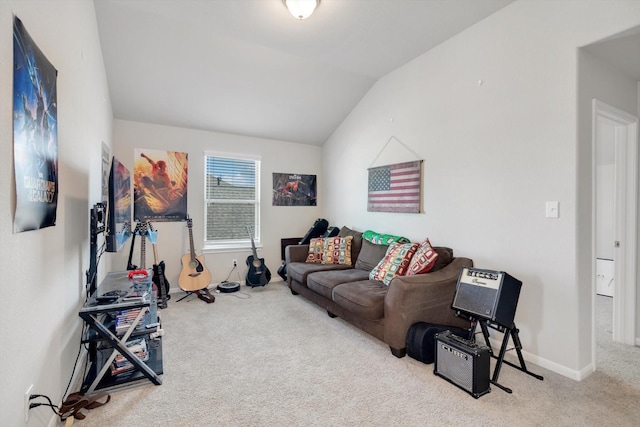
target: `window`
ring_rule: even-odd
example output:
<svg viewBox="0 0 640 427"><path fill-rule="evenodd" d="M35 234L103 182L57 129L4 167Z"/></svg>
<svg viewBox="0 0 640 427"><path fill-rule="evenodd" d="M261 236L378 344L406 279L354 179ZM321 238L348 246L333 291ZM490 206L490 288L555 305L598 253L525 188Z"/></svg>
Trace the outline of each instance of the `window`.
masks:
<svg viewBox="0 0 640 427"><path fill-rule="evenodd" d="M235 247L249 243L248 226L254 230L253 234L258 241L260 202L259 173L260 161L256 159L247 157L235 157L205 153L205 203L206 207L205 230L205 245L211 248Z"/></svg>

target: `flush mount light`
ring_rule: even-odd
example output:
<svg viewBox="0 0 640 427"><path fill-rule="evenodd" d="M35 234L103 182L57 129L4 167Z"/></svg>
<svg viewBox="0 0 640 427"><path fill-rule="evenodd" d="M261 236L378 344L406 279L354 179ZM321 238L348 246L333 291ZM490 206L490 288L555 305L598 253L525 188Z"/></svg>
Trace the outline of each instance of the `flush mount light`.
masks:
<svg viewBox="0 0 640 427"><path fill-rule="evenodd" d="M312 14L321 1L319 0L282 0L285 5L291 14L295 17L300 20L305 19L312 15Z"/></svg>

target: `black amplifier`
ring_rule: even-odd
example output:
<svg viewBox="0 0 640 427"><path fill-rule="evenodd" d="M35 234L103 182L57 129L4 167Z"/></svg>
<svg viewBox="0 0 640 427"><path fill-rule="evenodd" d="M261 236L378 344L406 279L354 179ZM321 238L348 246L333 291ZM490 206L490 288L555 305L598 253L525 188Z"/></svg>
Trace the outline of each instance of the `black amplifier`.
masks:
<svg viewBox="0 0 640 427"><path fill-rule="evenodd" d="M456 288L456 293L452 304L452 308L480 319L486 319L508 328L512 328L522 282L502 271L485 270L476 268L464 267L460 273Z"/></svg>
<svg viewBox="0 0 640 427"><path fill-rule="evenodd" d="M490 390L490 349L486 347L457 336L448 331L436 334L435 368L434 373L471 394L475 399L491 391Z"/></svg>

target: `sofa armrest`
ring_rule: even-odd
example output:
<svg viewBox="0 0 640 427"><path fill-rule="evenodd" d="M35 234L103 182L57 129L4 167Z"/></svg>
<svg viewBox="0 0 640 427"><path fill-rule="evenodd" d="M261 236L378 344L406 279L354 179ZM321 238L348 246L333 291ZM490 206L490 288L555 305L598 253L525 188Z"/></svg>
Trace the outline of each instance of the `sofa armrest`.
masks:
<svg viewBox="0 0 640 427"><path fill-rule="evenodd" d="M473 267L473 261L467 258L459 257L440 270L424 274L409 276L398 276L391 281L385 298L384 307L385 323L384 321L385 340L392 348L403 349L406 345L406 338L409 327L416 322L427 322L441 325L468 328L470 323L466 320L456 316L454 311L451 307L460 271L463 267Z"/></svg>
<svg viewBox="0 0 640 427"><path fill-rule="evenodd" d="M290 245L285 248L285 260L286 264L294 262L305 262L308 254L309 249L309 245L308 244L304 245Z"/></svg>

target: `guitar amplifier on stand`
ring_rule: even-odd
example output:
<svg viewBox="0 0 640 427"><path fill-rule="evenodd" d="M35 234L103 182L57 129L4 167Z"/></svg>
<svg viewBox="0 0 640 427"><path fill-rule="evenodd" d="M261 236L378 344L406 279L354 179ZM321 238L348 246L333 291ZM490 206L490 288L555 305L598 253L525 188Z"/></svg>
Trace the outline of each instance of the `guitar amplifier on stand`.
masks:
<svg viewBox="0 0 640 427"><path fill-rule="evenodd" d="M495 271L464 267L460 273L452 306L453 309L470 315L477 318L491 321L508 328L512 327L519 297L522 282L502 271Z"/></svg>
<svg viewBox="0 0 640 427"><path fill-rule="evenodd" d="M490 392L490 352L489 348L459 337L449 331L436 334L435 366L434 373L471 394L475 399Z"/></svg>

